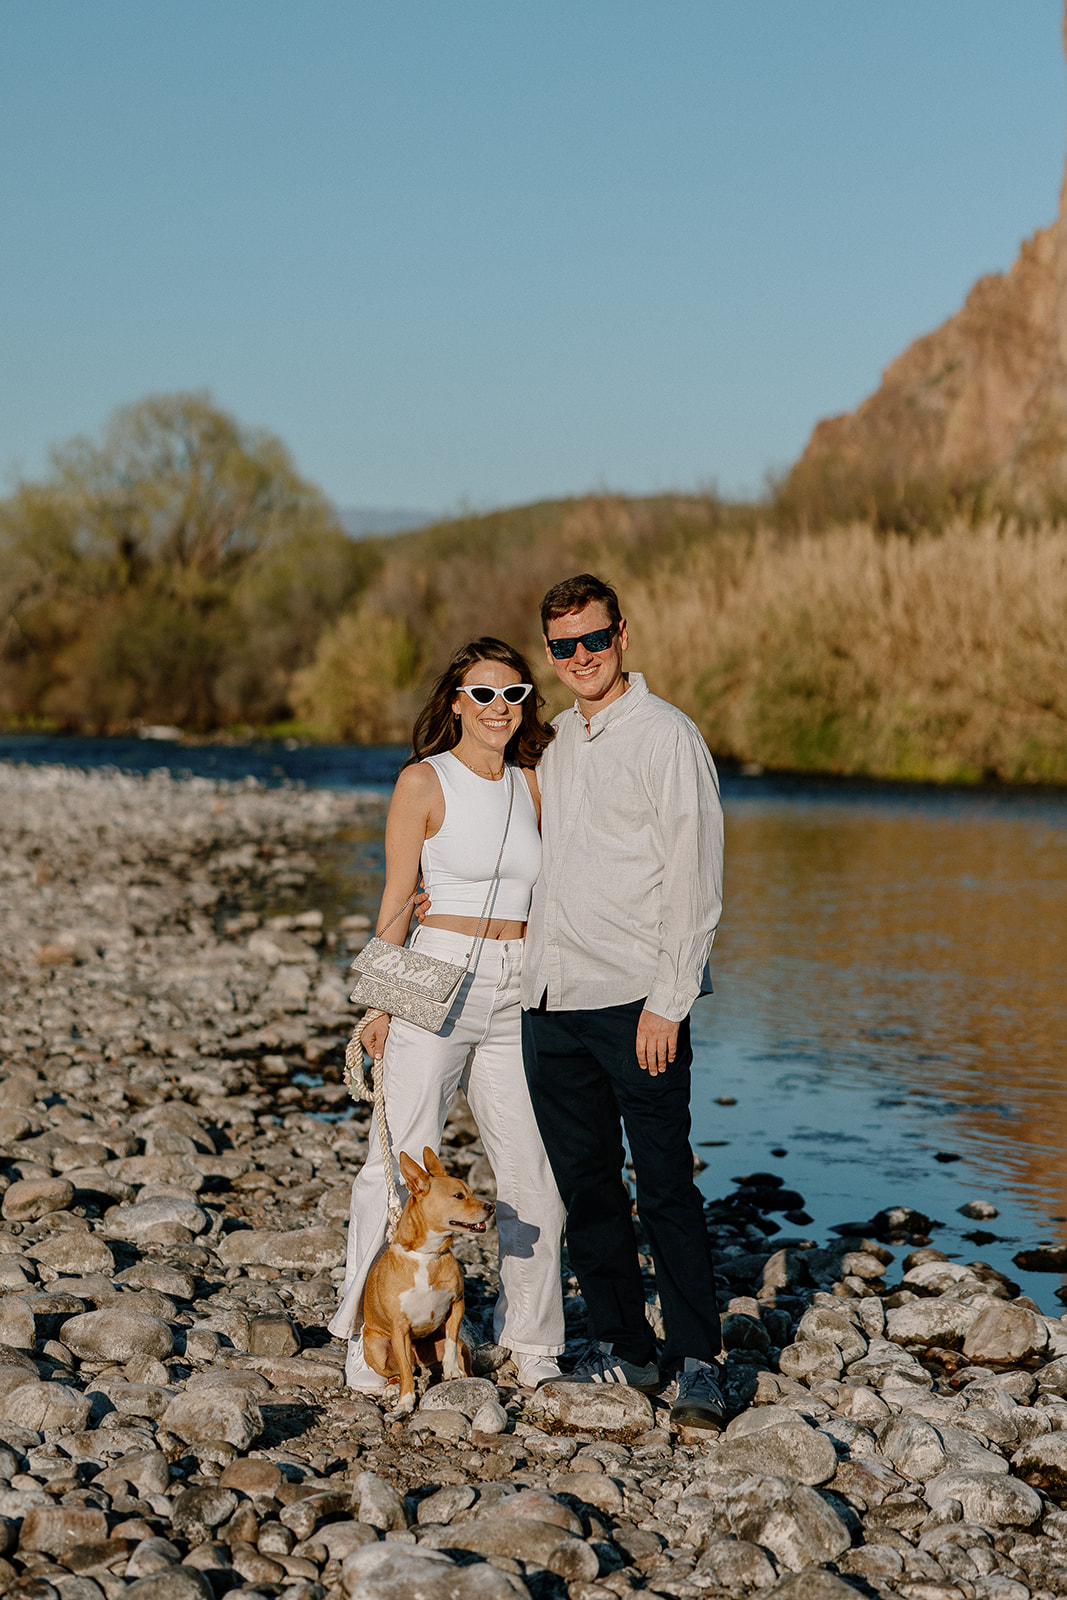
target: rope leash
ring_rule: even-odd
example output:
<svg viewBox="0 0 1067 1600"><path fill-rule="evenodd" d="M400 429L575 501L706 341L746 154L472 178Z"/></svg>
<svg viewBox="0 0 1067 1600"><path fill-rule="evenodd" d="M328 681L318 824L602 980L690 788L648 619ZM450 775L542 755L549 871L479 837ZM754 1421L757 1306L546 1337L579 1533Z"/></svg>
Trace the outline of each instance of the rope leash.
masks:
<svg viewBox="0 0 1067 1600"><path fill-rule="evenodd" d="M373 1058L372 1082L368 1085L363 1063L364 1049L361 1036L366 1028L385 1013L372 1007L357 1023L346 1047L344 1078L350 1094L355 1100L362 1100L373 1104L386 1182L388 1218L387 1238L390 1242L395 1234L402 1210L393 1172L393 1163L385 1110L383 1059L380 1055Z"/></svg>

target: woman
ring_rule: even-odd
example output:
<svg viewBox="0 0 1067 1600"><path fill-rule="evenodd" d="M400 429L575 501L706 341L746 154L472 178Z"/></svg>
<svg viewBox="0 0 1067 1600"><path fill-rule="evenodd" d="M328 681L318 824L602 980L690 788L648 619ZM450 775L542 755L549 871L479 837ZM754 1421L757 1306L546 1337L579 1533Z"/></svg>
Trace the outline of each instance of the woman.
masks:
<svg viewBox="0 0 1067 1600"><path fill-rule="evenodd" d="M465 1089L496 1179L501 1287L494 1314L494 1337L512 1353L521 1385L532 1386L557 1376L564 1335L560 1280L560 1249L564 1214L533 1114L521 1059L519 981L526 920L541 857L536 762L554 733L540 718L541 701L525 658L496 638L480 638L455 652L414 726L413 754L398 777L386 823L386 879L377 925L381 937L402 945L411 919L402 912L416 890L420 865L431 908L411 942L427 955L470 966L444 1026L436 1035L399 1018L380 1017L365 1028L362 1041L370 1055L384 1057L385 1104L397 1185L404 1194L397 1161L402 1150L419 1155L426 1144L439 1151L445 1120L457 1086ZM362 1298L367 1273L386 1240L386 1184L380 1149L372 1138L371 1153L353 1184L346 1272L341 1303L329 1330L349 1340L345 1379L351 1388L380 1391L386 1383L363 1359ZM507 834L495 884L494 870L506 826Z"/></svg>

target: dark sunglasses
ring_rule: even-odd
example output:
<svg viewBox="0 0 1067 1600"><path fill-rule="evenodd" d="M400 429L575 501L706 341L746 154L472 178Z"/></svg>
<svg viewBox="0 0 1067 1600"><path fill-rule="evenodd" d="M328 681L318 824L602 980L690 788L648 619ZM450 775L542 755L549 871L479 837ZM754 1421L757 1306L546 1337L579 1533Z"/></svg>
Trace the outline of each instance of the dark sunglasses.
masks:
<svg viewBox="0 0 1067 1600"><path fill-rule="evenodd" d="M612 623L609 627L592 631L578 637L552 639L547 641L550 653L556 660L566 660L574 656L578 643L582 644L589 653L599 653L608 649L612 639L618 630L618 625Z"/></svg>
<svg viewBox="0 0 1067 1600"><path fill-rule="evenodd" d="M459 685L459 691L467 695L477 704L484 707L490 705L498 695L509 705L517 705L524 701L532 690L532 683L519 683L506 686L501 689L486 685Z"/></svg>

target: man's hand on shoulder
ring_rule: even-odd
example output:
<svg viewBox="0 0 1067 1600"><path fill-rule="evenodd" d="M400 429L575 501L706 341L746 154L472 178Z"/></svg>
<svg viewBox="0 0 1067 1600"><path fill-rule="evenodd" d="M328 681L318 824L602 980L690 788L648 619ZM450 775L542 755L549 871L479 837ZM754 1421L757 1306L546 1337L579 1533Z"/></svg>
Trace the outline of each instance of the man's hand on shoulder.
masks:
<svg viewBox="0 0 1067 1600"><path fill-rule="evenodd" d="M646 1009L639 1016L636 1038L636 1052L640 1067L654 1076L664 1072L669 1064L675 1060L680 1025Z"/></svg>

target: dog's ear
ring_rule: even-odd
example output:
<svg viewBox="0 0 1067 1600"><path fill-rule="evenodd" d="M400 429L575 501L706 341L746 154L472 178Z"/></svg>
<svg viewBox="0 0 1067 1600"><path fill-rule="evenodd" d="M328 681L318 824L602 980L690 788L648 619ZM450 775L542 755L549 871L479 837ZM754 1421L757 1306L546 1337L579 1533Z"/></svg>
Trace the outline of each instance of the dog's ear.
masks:
<svg viewBox="0 0 1067 1600"><path fill-rule="evenodd" d="M427 1173L405 1152L401 1152L399 1158L399 1164L402 1176L409 1191L412 1195L420 1196L429 1191L429 1179Z"/></svg>
<svg viewBox="0 0 1067 1600"><path fill-rule="evenodd" d="M447 1172L435 1152L429 1147L425 1147L423 1153L423 1160L426 1171L431 1177L447 1177Z"/></svg>

